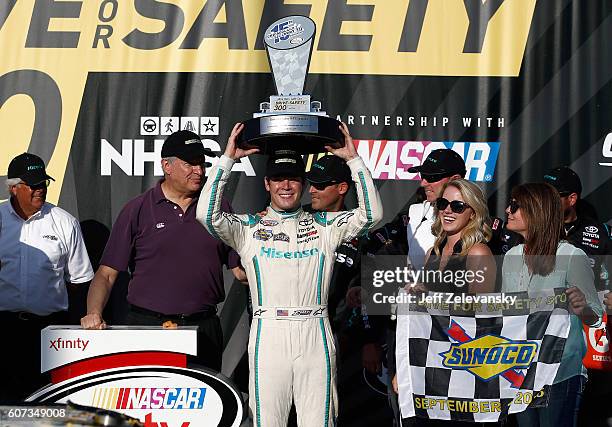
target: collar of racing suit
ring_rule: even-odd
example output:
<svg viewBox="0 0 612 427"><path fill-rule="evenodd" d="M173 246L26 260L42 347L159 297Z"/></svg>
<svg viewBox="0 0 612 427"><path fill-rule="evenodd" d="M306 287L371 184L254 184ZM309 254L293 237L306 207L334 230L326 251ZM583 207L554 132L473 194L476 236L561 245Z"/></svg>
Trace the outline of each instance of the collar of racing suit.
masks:
<svg viewBox="0 0 612 427"><path fill-rule="evenodd" d="M287 219L297 217L303 212L303 210L301 206L295 210L291 211L278 211L274 209L270 204L268 207L267 216L270 217L277 219Z"/></svg>

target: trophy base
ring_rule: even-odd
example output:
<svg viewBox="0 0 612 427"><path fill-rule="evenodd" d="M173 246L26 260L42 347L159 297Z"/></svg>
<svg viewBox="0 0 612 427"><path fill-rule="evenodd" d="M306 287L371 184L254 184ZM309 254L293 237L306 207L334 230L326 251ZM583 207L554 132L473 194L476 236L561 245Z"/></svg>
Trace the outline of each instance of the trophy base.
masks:
<svg viewBox="0 0 612 427"><path fill-rule="evenodd" d="M258 117L244 121L244 128L238 139L237 144L241 149L260 148L260 154L271 154L278 150L292 150L302 154L321 153L327 151L325 146L336 148L344 147L344 136L339 128L340 122L333 118L311 114L280 114Z"/></svg>

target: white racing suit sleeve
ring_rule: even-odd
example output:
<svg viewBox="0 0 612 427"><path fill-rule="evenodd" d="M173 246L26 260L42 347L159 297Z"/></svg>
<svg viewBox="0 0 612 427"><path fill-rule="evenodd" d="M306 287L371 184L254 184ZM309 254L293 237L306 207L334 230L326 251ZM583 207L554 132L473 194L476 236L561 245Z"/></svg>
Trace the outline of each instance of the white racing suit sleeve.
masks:
<svg viewBox="0 0 612 427"><path fill-rule="evenodd" d="M362 159L358 156L347 163L351 171L352 178L355 183L358 201L358 207L352 210L330 213L332 212L319 212L314 215L315 220L320 224L324 226L332 241L339 245L345 241L349 241L356 237L366 234L369 230L373 229L383 216L383 209L379 193L375 186L370 173Z"/></svg>
<svg viewBox="0 0 612 427"><path fill-rule="evenodd" d="M196 211L196 218L208 231L212 236L221 240L228 245L235 249L242 247L244 243L244 230L243 225L248 224L250 215L239 215L222 211L222 197L225 186L229 178L234 161L227 156L223 155L212 169L209 174L208 178L199 198Z"/></svg>

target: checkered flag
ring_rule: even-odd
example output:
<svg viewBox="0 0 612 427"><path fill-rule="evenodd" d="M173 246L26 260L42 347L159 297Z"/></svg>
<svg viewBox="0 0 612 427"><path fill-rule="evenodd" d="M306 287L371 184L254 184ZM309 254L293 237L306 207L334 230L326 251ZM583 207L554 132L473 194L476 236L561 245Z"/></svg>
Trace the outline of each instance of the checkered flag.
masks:
<svg viewBox="0 0 612 427"><path fill-rule="evenodd" d="M403 418L414 416L435 419L480 422L497 422L509 414L524 411L527 407L546 406L549 388L556 375L570 327L570 320L564 288L541 291L478 295L493 301L501 301L503 297L516 297L516 303L447 304L443 303L418 304L413 302L399 305L398 312L396 355L400 405ZM436 301L434 293L429 293L430 301Z"/></svg>

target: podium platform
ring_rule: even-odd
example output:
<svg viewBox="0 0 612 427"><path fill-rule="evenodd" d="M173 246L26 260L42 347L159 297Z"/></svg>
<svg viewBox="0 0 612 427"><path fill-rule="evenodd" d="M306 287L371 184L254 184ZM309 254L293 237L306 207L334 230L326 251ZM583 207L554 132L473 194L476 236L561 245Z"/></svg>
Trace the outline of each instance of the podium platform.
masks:
<svg viewBox="0 0 612 427"><path fill-rule="evenodd" d="M187 366L187 355L197 355L197 327L179 327L175 329L145 326L116 326L101 330L85 330L75 326L53 325L41 330L41 372L50 372L52 383L31 395L26 401L39 404L72 402L76 404L114 411L139 419L147 425L190 426L239 426L244 414L241 394L229 380L221 374L205 368Z"/></svg>

